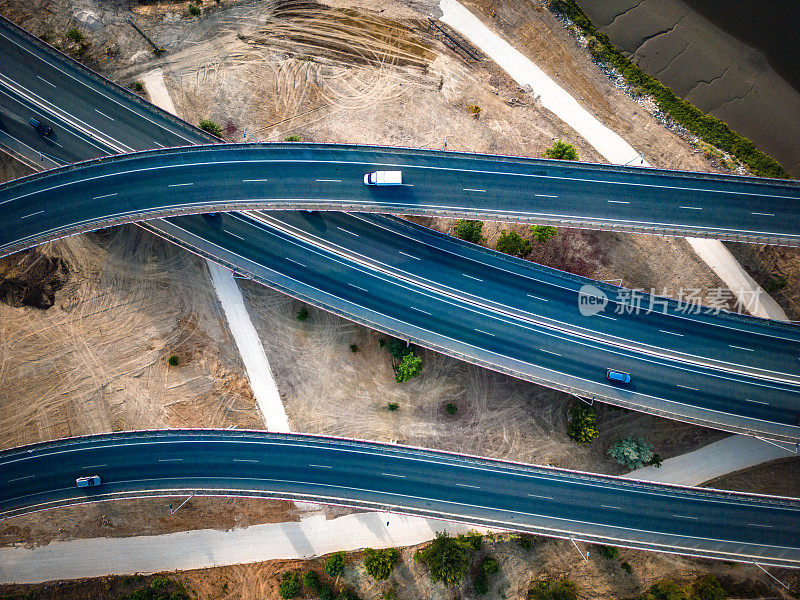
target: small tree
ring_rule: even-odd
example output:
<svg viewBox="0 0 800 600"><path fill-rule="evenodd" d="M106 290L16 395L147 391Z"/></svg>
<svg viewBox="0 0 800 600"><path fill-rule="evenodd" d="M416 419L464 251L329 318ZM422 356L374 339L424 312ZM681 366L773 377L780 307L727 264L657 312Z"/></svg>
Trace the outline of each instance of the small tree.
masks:
<svg viewBox="0 0 800 600"><path fill-rule="evenodd" d="M327 559L324 568L325 572L331 577L336 577L341 574L344 569L345 559L345 552L336 552Z"/></svg>
<svg viewBox="0 0 800 600"><path fill-rule="evenodd" d="M86 38L84 34L77 28L74 27L68 30L67 35L68 39L82 46L84 46L86 42Z"/></svg>
<svg viewBox="0 0 800 600"><path fill-rule="evenodd" d="M200 128L209 133L217 137L221 137L222 131L220 127L213 121L209 119L202 119L199 124Z"/></svg>
<svg viewBox="0 0 800 600"><path fill-rule="evenodd" d="M454 586L461 582L468 570L470 562L467 548L455 538L451 538L445 532L439 532L434 540L427 546L414 554L414 562L423 562L428 566L432 581L441 582L448 586Z"/></svg>
<svg viewBox="0 0 800 600"><path fill-rule="evenodd" d="M654 583L643 596L643 600L688 600L688 596L684 590L674 582L670 580L664 580Z"/></svg>
<svg viewBox="0 0 800 600"><path fill-rule="evenodd" d="M327 584L323 584L319 589L318 594L318 600L334 600L334 592L332 588Z"/></svg>
<svg viewBox="0 0 800 600"><path fill-rule="evenodd" d="M283 575L282 581L280 585L279 591L281 598L285 600L297 597L300 593L301 590L300 579L296 572L285 572Z"/></svg>
<svg viewBox="0 0 800 600"><path fill-rule="evenodd" d="M445 409L448 414L453 415L457 413L458 409L457 405L453 403L447 403L445 407Z"/></svg>
<svg viewBox="0 0 800 600"><path fill-rule="evenodd" d="M377 581L384 580L388 578L399 559L399 552L394 548L390 548L382 550L375 550L368 547L365 551L365 558L364 562L365 570Z"/></svg>
<svg viewBox="0 0 800 600"><path fill-rule="evenodd" d="M133 90L139 92L143 91L144 87L143 83L142 82L137 80L133 82L131 86Z"/></svg>
<svg viewBox="0 0 800 600"><path fill-rule="evenodd" d="M359 350L359 346L356 344L350 344L349 348L352 353L357 353Z"/></svg>
<svg viewBox="0 0 800 600"><path fill-rule="evenodd" d="M691 587L691 596L692 600L726 600L727 594L725 590L714 575L709 574L696 580Z"/></svg>
<svg viewBox="0 0 800 600"><path fill-rule="evenodd" d="M201 9L197 6L189 2L188 7L188 11L191 16L199 16L201 13Z"/></svg>
<svg viewBox="0 0 800 600"><path fill-rule="evenodd" d="M578 160L578 155L574 146L559 139L552 146L545 150L544 155L546 158L565 160Z"/></svg>
<svg viewBox="0 0 800 600"><path fill-rule="evenodd" d="M552 226L540 225L531 225L530 229L534 239L537 242L546 242L557 234L557 228Z"/></svg>
<svg viewBox="0 0 800 600"><path fill-rule="evenodd" d="M605 559L610 560L616 559L620 557L620 552L618 548L611 546L603 545L599 545L599 549L601 554Z"/></svg>
<svg viewBox="0 0 800 600"><path fill-rule="evenodd" d="M454 229L455 236L463 240L474 243L479 243L483 240L482 230L483 222L476 220L459 219Z"/></svg>
<svg viewBox="0 0 800 600"><path fill-rule="evenodd" d="M530 551L535 542L541 541L539 537L532 534L519 534L518 541L523 550Z"/></svg>
<svg viewBox="0 0 800 600"><path fill-rule="evenodd" d="M169 366L170 366L174 367L179 365L179 359L177 355L171 355L168 359L167 361Z"/></svg>
<svg viewBox="0 0 800 600"><path fill-rule="evenodd" d="M399 404L397 403L389 402L387 405L387 410L391 412L396 412L399 408Z"/></svg>
<svg viewBox="0 0 800 600"><path fill-rule="evenodd" d="M567 434L569 438L581 444L591 443L598 436L598 430L596 424L596 413L594 408L582 402L575 401L570 410L570 421L567 427Z"/></svg>
<svg viewBox="0 0 800 600"><path fill-rule="evenodd" d="M397 383L402 383L418 376L422 369L422 358L412 353L411 353L404 356L400 363L395 368L395 375Z"/></svg>
<svg viewBox="0 0 800 600"><path fill-rule="evenodd" d="M624 438L614 443L607 453L630 470L641 468L653 458L652 445L641 438L636 439L632 438Z"/></svg>
<svg viewBox="0 0 800 600"><path fill-rule="evenodd" d="M483 573L479 573L476 577L473 582L473 589L477 595L485 595L489 590L489 581L487 576Z"/></svg>
<svg viewBox="0 0 800 600"><path fill-rule="evenodd" d="M296 319L301 322L305 321L309 318L310 314L307 308L305 307L301 307L299 311L296 314Z"/></svg>
<svg viewBox="0 0 800 600"><path fill-rule="evenodd" d="M523 237L513 230L509 232L503 229L497 241L496 248L499 251L513 256L524 257L531 253L532 249L531 242Z"/></svg>
<svg viewBox="0 0 800 600"><path fill-rule="evenodd" d="M534 585L528 592L528 600L577 600L578 596L578 589L576 584L570 580L565 578L541 581Z"/></svg>
<svg viewBox="0 0 800 600"><path fill-rule="evenodd" d="M319 576L317 572L313 570L310 570L303 574L303 585L307 588L317 591L320 586L320 581Z"/></svg>
<svg viewBox="0 0 800 600"><path fill-rule="evenodd" d="M500 567L498 562L494 558L490 557L486 557L482 562L480 568L483 573L487 575L495 574L499 571Z"/></svg>

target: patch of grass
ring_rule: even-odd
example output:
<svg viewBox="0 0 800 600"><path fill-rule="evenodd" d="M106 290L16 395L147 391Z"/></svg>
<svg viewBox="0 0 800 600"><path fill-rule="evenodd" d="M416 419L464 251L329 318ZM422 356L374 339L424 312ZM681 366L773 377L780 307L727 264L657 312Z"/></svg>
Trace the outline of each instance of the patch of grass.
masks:
<svg viewBox="0 0 800 600"><path fill-rule="evenodd" d="M631 564L624 560L621 564L621 568L629 574L632 574L633 570Z"/></svg>
<svg viewBox="0 0 800 600"><path fill-rule="evenodd" d="M83 46L86 42L86 37L78 28L74 27L69 29L67 33L67 38L72 41Z"/></svg>
<svg viewBox="0 0 800 600"><path fill-rule="evenodd" d="M178 366L179 364L179 357L176 355L172 355L168 358L167 362L169 366L174 367Z"/></svg>
<svg viewBox="0 0 800 600"><path fill-rule="evenodd" d="M310 314L307 308L305 307L301 307L299 311L296 314L296 319L299 321L303 322L305 321L309 318Z"/></svg>
<svg viewBox="0 0 800 600"><path fill-rule="evenodd" d="M204 119L200 121L199 126L201 129L217 137L221 137L222 133L221 127L213 121L209 119Z"/></svg>
<svg viewBox="0 0 800 600"><path fill-rule="evenodd" d="M561 578L542 581L535 584L529 591L527 596L527 600L578 600L578 589L576 584L567 578Z"/></svg>
<svg viewBox="0 0 800 600"><path fill-rule="evenodd" d="M677 123L706 142L731 154L748 167L751 172L758 176L781 178L789 178L788 174L776 160L756 148L753 142L729 128L727 124L713 116L707 115L687 101L679 97L669 88L656 79L644 73L639 67L617 50L606 35L596 29L590 20L574 0L550 0L549 5L550 9L570 19L587 39L593 38L588 49L597 60L608 64L620 72L630 86L639 94L652 96L660 110L667 114Z"/></svg>
<svg viewBox="0 0 800 600"><path fill-rule="evenodd" d="M189 3L188 6L188 12L190 15L195 17L200 16L201 12L201 9L193 3Z"/></svg>
<svg viewBox="0 0 800 600"><path fill-rule="evenodd" d="M616 547L604 545L599 545L598 547L600 552L604 559L611 560L616 559L620 557L620 550Z"/></svg>
<svg viewBox="0 0 800 600"><path fill-rule="evenodd" d="M302 140L301 136L297 135L291 135L284 138L284 140L288 142L298 142L302 141Z"/></svg>

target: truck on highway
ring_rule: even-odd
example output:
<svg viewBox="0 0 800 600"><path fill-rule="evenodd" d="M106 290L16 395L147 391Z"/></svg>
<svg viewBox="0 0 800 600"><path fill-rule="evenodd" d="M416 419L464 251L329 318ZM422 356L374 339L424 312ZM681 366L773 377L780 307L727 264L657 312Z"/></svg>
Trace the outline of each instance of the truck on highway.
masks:
<svg viewBox="0 0 800 600"><path fill-rule="evenodd" d="M389 170L385 171L377 171L370 173L364 174L364 183L367 185L383 186L402 185L402 171L398 170Z"/></svg>

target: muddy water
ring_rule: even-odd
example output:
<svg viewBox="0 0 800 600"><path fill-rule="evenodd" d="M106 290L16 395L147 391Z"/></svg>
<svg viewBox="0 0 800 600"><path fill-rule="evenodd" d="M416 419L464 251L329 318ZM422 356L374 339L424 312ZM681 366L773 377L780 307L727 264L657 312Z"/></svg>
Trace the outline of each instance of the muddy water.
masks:
<svg viewBox="0 0 800 600"><path fill-rule="evenodd" d="M725 121L733 128L754 141L759 148L776 158L794 177L800 177L800 54L796 32L800 23L800 3L788 0L737 0L733 3L709 0L577 0L600 30L606 33L620 50L630 57L644 70L657 78L703 110Z"/></svg>

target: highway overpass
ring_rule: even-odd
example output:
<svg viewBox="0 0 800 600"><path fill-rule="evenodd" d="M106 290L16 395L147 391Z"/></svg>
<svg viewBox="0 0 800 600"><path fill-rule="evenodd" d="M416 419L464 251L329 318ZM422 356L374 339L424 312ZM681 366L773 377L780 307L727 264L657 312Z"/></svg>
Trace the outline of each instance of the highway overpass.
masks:
<svg viewBox="0 0 800 600"><path fill-rule="evenodd" d="M261 497L315 501L432 517L497 528L648 550L788 567L800 567L800 500L639 482L624 479L398 446L321 437L224 430L170 430L86 436L0 451L0 518L63 506L114 499L153 496L207 495ZM76 488L76 477L99 474L103 483L97 488Z"/></svg>

